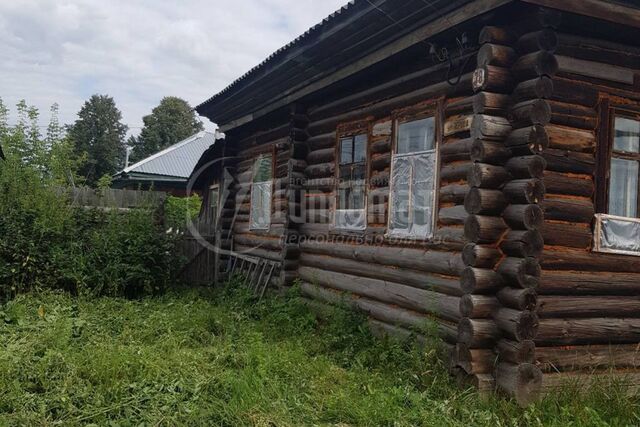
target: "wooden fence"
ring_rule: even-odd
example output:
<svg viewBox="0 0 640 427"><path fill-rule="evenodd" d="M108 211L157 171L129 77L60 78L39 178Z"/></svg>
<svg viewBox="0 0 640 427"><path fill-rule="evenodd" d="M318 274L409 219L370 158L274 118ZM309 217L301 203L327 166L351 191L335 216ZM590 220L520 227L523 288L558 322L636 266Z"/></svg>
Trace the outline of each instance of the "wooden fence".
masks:
<svg viewBox="0 0 640 427"><path fill-rule="evenodd" d="M86 187L78 187L68 190L60 190L68 193L72 203L75 206L103 208L104 209L128 209L147 206L151 208L156 208L162 206L167 196L165 192L118 189L106 189L96 190Z"/></svg>

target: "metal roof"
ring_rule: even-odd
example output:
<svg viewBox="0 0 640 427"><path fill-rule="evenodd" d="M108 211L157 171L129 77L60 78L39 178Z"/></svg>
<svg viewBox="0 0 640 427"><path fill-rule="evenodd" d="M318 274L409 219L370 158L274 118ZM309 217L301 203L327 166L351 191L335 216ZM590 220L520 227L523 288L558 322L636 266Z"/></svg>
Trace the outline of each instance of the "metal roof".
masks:
<svg viewBox="0 0 640 427"><path fill-rule="evenodd" d="M149 175L161 177L188 179L195 166L205 151L215 143L216 139L216 135L208 132L200 132L165 149L126 168L115 176L125 178L128 175L134 175L139 178L142 175Z"/></svg>

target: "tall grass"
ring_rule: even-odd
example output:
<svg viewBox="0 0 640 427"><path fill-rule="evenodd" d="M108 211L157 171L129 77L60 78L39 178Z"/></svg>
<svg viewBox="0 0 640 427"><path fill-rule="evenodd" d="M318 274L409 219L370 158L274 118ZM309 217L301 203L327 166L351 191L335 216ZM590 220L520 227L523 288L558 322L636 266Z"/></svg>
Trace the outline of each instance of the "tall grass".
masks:
<svg viewBox="0 0 640 427"><path fill-rule="evenodd" d="M481 400L472 390L461 390L452 384L433 347L421 348L411 341L400 343L373 339L360 316L338 309L329 321L319 321L293 296L269 299L256 305L249 296L236 290L213 294L189 292L134 301L115 298L73 298L61 293L23 294L0 309L0 425L52 426L101 425L285 426L289 425L452 426L632 425L638 423L638 399L626 399L617 389L578 397L569 390L524 410L504 399Z"/></svg>

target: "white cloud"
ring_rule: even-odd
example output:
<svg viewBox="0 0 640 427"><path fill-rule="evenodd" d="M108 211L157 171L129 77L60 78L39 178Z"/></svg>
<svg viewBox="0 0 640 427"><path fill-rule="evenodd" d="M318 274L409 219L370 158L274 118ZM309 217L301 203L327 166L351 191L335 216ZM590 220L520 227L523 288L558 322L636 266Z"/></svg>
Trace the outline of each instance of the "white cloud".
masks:
<svg viewBox="0 0 640 427"><path fill-rule="evenodd" d="M61 121L72 123L83 102L94 93L113 95L132 133L137 133L144 116L165 96L173 95L183 97L195 106L226 86L279 48L340 7L347 0L115 0L16 0L0 1L0 96L10 107L23 98L40 109L46 120L48 107L55 102L60 103Z"/></svg>

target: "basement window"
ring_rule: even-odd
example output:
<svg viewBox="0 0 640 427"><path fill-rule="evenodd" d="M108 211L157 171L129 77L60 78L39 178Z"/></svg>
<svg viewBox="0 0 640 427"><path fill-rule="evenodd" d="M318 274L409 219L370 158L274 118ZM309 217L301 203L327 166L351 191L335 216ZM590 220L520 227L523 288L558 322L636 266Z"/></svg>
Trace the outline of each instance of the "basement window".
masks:
<svg viewBox="0 0 640 427"><path fill-rule="evenodd" d="M390 189L389 236L425 239L433 237L435 217L435 190L437 170L436 120L434 116L403 121L399 120L396 127L396 149L392 160Z"/></svg>
<svg viewBox="0 0 640 427"><path fill-rule="evenodd" d="M606 213L601 213L596 215L594 250L601 252L617 253L632 255L640 255L640 115L612 110L608 152L607 166L608 184L606 198L607 202Z"/></svg>
<svg viewBox="0 0 640 427"><path fill-rule="evenodd" d="M360 231L366 229L366 158L367 134L354 135L340 138L340 158L338 174L338 193L337 208L335 214L335 225L336 229Z"/></svg>
<svg viewBox="0 0 640 427"><path fill-rule="evenodd" d="M250 225L250 230L265 230L269 229L271 218L271 207L273 179L272 166L272 155L262 155L254 162L253 177L251 192Z"/></svg>

